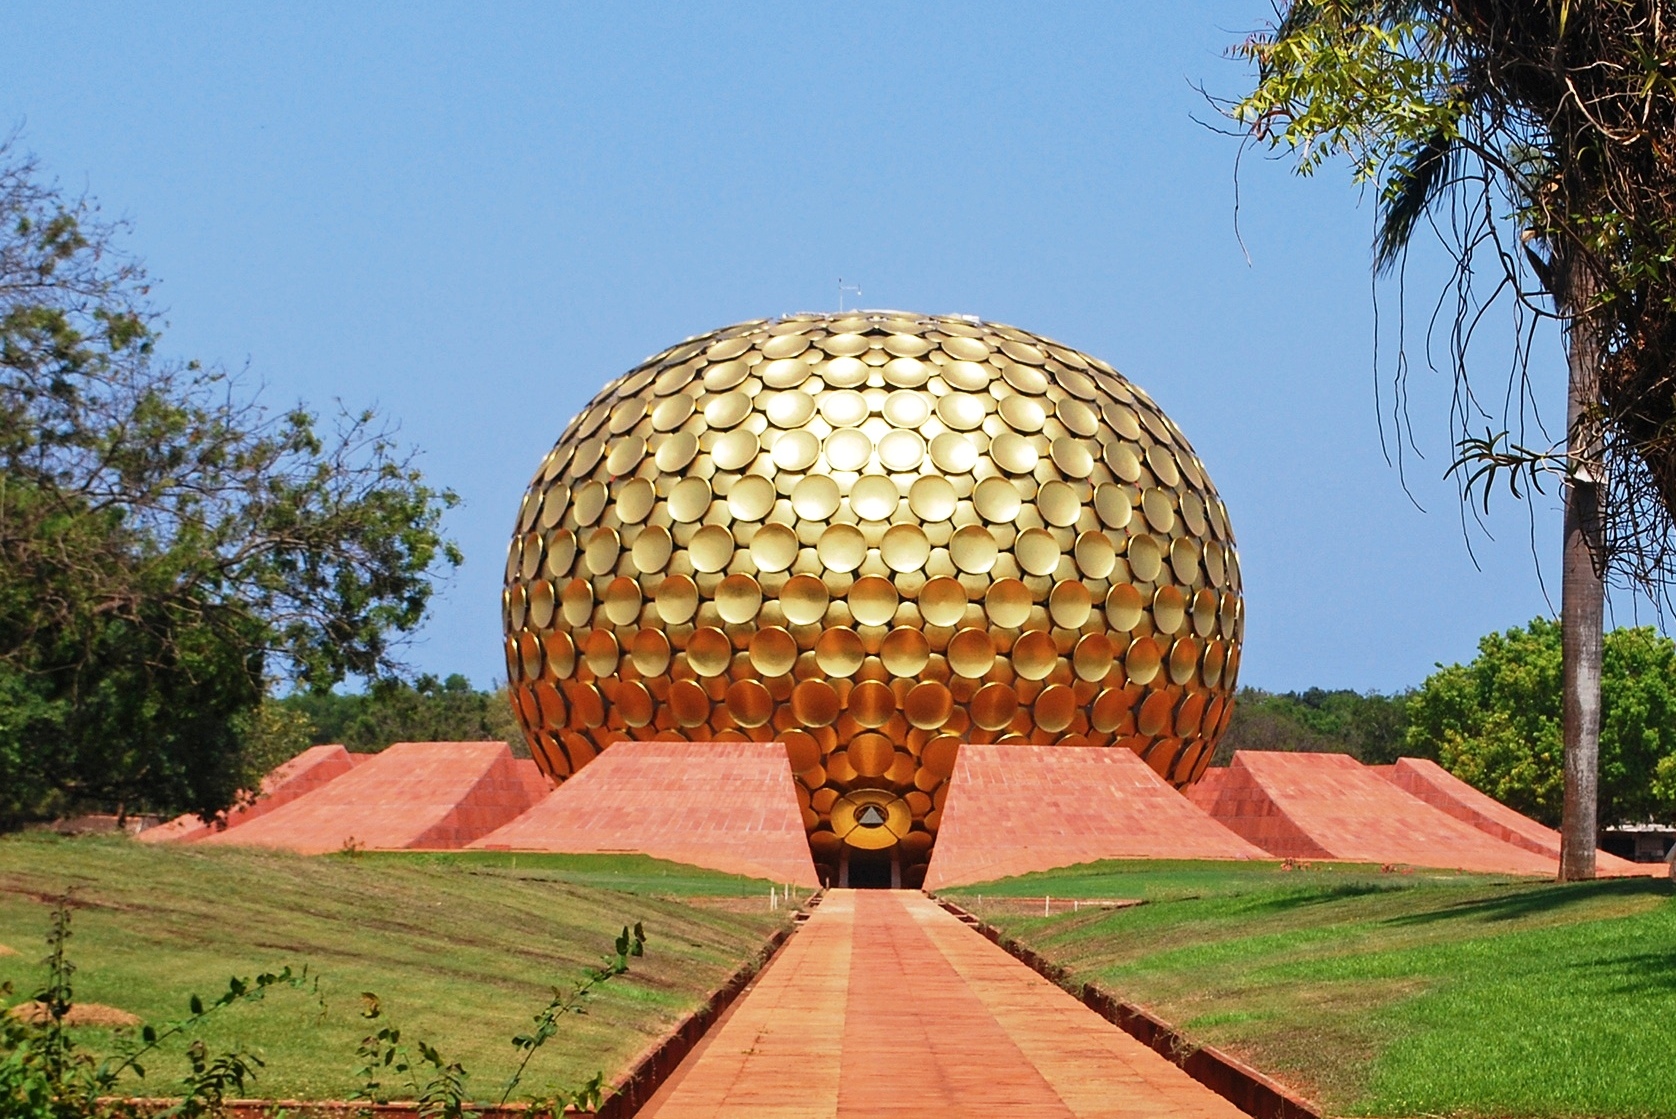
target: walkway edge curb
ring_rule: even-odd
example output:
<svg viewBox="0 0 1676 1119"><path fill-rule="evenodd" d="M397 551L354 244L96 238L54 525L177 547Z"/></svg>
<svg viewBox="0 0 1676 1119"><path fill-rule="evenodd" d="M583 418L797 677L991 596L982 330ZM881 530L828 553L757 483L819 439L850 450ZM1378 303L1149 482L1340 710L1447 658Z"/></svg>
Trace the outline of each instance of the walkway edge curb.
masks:
<svg viewBox="0 0 1676 1119"><path fill-rule="evenodd" d="M739 967L696 1009L677 1022L665 1036L635 1059L626 1073L612 1082L610 1093L593 1115L598 1119L632 1119L738 997L773 959L808 916L810 907L817 905L824 891L818 891L794 913L792 924L775 930L766 940L752 959Z"/></svg>
<svg viewBox="0 0 1676 1119"><path fill-rule="evenodd" d="M932 895L938 905L1050 982L1069 993L1099 1015L1177 1066L1192 1078L1255 1119L1322 1119L1322 1111L1297 1093L1241 1061L1213 1047L1193 1043L1171 1025L1141 1007L1128 1003L1092 983L1078 982L1069 971L952 902Z"/></svg>

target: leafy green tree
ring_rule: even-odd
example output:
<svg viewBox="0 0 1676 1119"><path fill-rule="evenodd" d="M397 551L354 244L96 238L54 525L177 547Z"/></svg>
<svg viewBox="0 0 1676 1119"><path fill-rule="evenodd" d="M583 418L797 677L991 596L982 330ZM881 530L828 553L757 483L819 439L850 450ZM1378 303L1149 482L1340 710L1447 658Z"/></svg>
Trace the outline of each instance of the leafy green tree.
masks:
<svg viewBox="0 0 1676 1119"><path fill-rule="evenodd" d="M523 756L527 751L505 688L489 692L475 690L464 676L455 673L442 680L426 674L411 684L400 680L381 680L364 692L355 694L299 692L278 702L282 707L308 722L313 743L341 743L356 752L376 752L396 742L465 741L506 741Z"/></svg>
<svg viewBox="0 0 1676 1119"><path fill-rule="evenodd" d="M1479 642L1479 655L1469 664L1440 667L1410 699L1407 744L1412 751L1431 751L1445 767L1480 790L1544 823L1558 824L1563 810L1562 637L1558 623L1538 617L1525 627L1488 635ZM1600 745L1600 819L1606 824L1643 822L1676 814L1676 789L1668 778L1676 773L1676 655L1676 644L1650 627L1620 628L1605 635L1603 665L1603 715Z"/></svg>
<svg viewBox="0 0 1676 1119"><path fill-rule="evenodd" d="M1565 500L1561 577L1564 780L1562 878L1592 878L1601 716L1602 626L1606 575L1613 570L1668 599L1676 471L1676 398L1671 377L1676 346L1676 167L1669 150L1676 135L1676 45L1667 32L1676 14L1666 2L1532 0L1291 0L1271 29L1248 38L1236 52L1257 65L1256 88L1226 109L1250 139L1297 155L1297 171L1310 175L1335 157L1347 157L1358 182L1375 184L1382 213L1375 246L1378 268L1404 267L1415 234L1434 231L1453 265L1453 277L1430 308L1427 354L1446 353L1456 382L1453 422L1460 452L1452 470L1470 502L1504 479L1516 496L1557 479ZM1567 350L1568 382L1564 439L1527 447L1541 433L1528 398L1531 323L1545 317L1559 321ZM1469 351L1493 304L1505 296L1512 311L1515 356L1499 419L1468 377Z"/></svg>
<svg viewBox="0 0 1676 1119"><path fill-rule="evenodd" d="M1312 688L1303 692L1272 693L1252 688L1242 688L1228 729L1220 741L1212 764L1226 764L1236 750L1320 752L1344 752L1368 764L1389 764L1405 752L1408 692L1395 695Z"/></svg>
<svg viewBox="0 0 1676 1119"><path fill-rule="evenodd" d="M253 720L273 680L324 690L351 675L376 678L399 672L398 645L424 619L435 575L460 559L439 528L453 494L431 488L373 413L344 414L325 422L304 407L272 412L219 370L162 358L147 276L89 201L68 198L8 144L0 144L0 824L80 808L213 812L229 804L252 770Z"/></svg>

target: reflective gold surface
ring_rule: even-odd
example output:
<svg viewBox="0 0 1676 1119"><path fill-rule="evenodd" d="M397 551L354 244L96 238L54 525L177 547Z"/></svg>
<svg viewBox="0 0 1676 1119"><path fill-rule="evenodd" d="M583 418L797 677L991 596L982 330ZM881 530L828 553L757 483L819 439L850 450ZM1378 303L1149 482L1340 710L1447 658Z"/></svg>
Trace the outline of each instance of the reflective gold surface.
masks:
<svg viewBox="0 0 1676 1119"><path fill-rule="evenodd" d="M959 742L1052 743L1130 748L1178 786L1198 778L1231 714L1243 625L1239 570L1226 512L1189 444L1143 392L1097 359L1005 325L888 312L855 312L740 324L680 343L609 384L572 422L536 473L511 536L503 610L516 710L539 764L560 781L622 738L784 741L818 860L833 866L845 851L897 851L911 885L930 853Z"/></svg>

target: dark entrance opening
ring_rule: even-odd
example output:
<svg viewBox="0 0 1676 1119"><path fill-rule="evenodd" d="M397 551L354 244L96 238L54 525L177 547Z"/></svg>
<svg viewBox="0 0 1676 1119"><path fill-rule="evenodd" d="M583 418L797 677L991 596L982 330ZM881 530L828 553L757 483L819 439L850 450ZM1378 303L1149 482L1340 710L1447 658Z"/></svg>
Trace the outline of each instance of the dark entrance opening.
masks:
<svg viewBox="0 0 1676 1119"><path fill-rule="evenodd" d="M901 887L900 854L894 849L867 851L851 849L845 852L840 868L840 885L860 889L889 889Z"/></svg>

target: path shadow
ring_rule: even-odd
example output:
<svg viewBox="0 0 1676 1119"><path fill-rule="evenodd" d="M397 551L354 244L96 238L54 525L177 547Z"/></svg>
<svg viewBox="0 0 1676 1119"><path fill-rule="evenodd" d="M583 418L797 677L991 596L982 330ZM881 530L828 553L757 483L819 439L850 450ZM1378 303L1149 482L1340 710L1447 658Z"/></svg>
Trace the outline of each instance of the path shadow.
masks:
<svg viewBox="0 0 1676 1119"><path fill-rule="evenodd" d="M1457 902L1424 912L1387 918L1383 923L1397 927L1423 925L1452 920L1512 921L1545 913L1550 913L1600 898L1672 897L1672 882L1648 878L1628 878L1579 883L1553 884L1524 889L1502 896Z"/></svg>
<svg viewBox="0 0 1676 1119"><path fill-rule="evenodd" d="M1608 989L1612 995L1676 994L1676 950L1665 952L1648 952L1611 956L1574 965L1575 969L1598 973L1622 970L1630 973L1624 982Z"/></svg>

